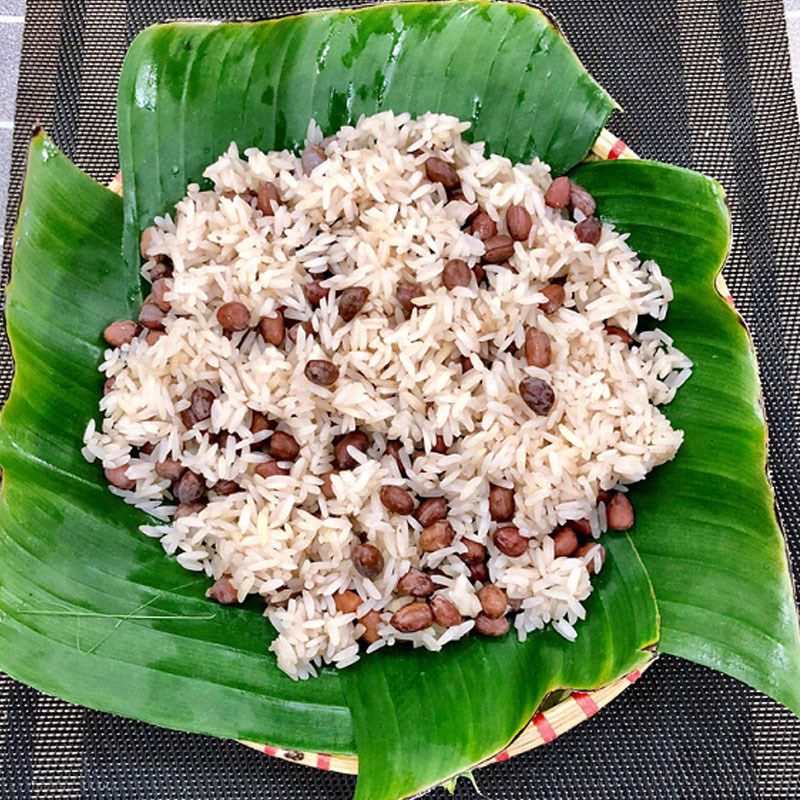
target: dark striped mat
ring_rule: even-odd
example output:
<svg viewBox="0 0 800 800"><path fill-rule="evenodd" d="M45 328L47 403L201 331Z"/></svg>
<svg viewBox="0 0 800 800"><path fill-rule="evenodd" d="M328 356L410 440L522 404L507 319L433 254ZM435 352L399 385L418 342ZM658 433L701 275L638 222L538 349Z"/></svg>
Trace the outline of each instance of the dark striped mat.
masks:
<svg viewBox="0 0 800 800"><path fill-rule="evenodd" d="M561 24L587 67L627 110L609 125L640 154L707 172L722 181L729 194L734 223L734 245L726 275L738 306L751 326L759 353L772 439L772 470L796 568L800 563L800 458L797 409L800 398L800 232L800 143L781 0L550 0L542 3ZM772 702L721 675L664 657L638 684L591 721L544 748L479 772L478 785L489 800L575 800L715 798L774 800L800 797L800 723ZM354 779L280 762L232 743L172 732L78 708L44 696L0 675L0 798L118 798L128 800L252 800L258 798L346 800L352 794ZM301 8L285 0L28 0L19 90L2 284L8 276L11 235L20 193L28 131L38 118L77 164L103 182L117 171L114 110L117 75L128 42L145 25L175 17L256 18ZM0 396L6 397L12 369L6 341L0 345ZM456 798L475 797L472 789L462 785ZM305 6L334 6L325 0Z"/></svg>

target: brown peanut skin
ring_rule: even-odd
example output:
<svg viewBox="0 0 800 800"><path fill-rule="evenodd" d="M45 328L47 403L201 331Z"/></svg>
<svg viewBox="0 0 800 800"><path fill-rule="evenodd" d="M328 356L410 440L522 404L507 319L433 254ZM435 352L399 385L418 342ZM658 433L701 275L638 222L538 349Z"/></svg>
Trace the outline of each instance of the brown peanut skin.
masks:
<svg viewBox="0 0 800 800"><path fill-rule="evenodd" d="M607 508L607 520L608 526L611 530L620 531L628 530L633 527L635 520L634 510L632 505L626 495L618 492L613 494Z"/></svg>
<svg viewBox="0 0 800 800"><path fill-rule="evenodd" d="M239 302L234 301L223 304L217 311L216 318L225 331L242 331L249 327L250 321L250 313L246 306Z"/></svg>
<svg viewBox="0 0 800 800"><path fill-rule="evenodd" d="M357 620L365 629L360 638L364 640L367 644L371 644L377 641L380 637L378 630L381 621L379 611L372 610Z"/></svg>
<svg viewBox="0 0 800 800"><path fill-rule="evenodd" d="M482 611L475 619L475 628L480 634L492 637L500 637L509 631L509 621L504 617L493 619L489 617Z"/></svg>
<svg viewBox="0 0 800 800"><path fill-rule="evenodd" d="M415 568L412 568L398 580L398 589L403 594L419 598L429 597L434 592L436 587L430 576Z"/></svg>
<svg viewBox="0 0 800 800"><path fill-rule="evenodd" d="M265 342L277 347L282 346L285 340L286 331L284 315L279 312L273 316L267 317L263 317L259 320L258 329Z"/></svg>
<svg viewBox="0 0 800 800"><path fill-rule="evenodd" d="M441 627L452 627L461 623L464 619L454 604L440 595L436 595L429 600L434 622Z"/></svg>
<svg viewBox="0 0 800 800"><path fill-rule="evenodd" d="M391 619L391 625L399 631L405 633L409 633L418 632L430 626L433 621L433 615L428 604L424 602L414 602L403 607L394 613Z"/></svg>
<svg viewBox="0 0 800 800"><path fill-rule="evenodd" d="M534 366L540 368L545 368L551 363L552 353L550 341L549 337L543 332L535 328L527 328L525 339L525 353L526 363L530 366Z"/></svg>
<svg viewBox="0 0 800 800"><path fill-rule="evenodd" d="M460 182L457 172L453 166L439 157L433 156L428 158L425 164L426 177L432 182L437 182L442 184L445 189L451 190L456 188Z"/></svg>
<svg viewBox="0 0 800 800"><path fill-rule="evenodd" d="M552 182L545 193L544 199L546 206L557 209L562 209L568 206L570 202L570 180L565 176L560 176Z"/></svg>
<svg viewBox="0 0 800 800"><path fill-rule="evenodd" d="M559 283L553 283L546 286L541 290L547 299L544 303L539 306L543 313L549 315L555 313L564 304L565 298L565 290Z"/></svg>
<svg viewBox="0 0 800 800"><path fill-rule="evenodd" d="M369 446L369 437L362 431L356 430L341 437L334 446L334 460L336 467L340 470L350 470L356 467L358 462L352 457L348 451L348 447L354 447L357 451L365 452Z"/></svg>
<svg viewBox="0 0 800 800"><path fill-rule="evenodd" d="M487 584L482 587L477 596L481 603L482 609L484 614L491 619L497 619L503 616L506 612L508 603L506 593L498 587L492 584Z"/></svg>
<svg viewBox="0 0 800 800"><path fill-rule="evenodd" d="M447 501L443 498L439 497L437 498L429 498L422 502L414 514L415 518L421 524L423 528L427 528L434 523L445 518L448 512Z"/></svg>
<svg viewBox="0 0 800 800"><path fill-rule="evenodd" d="M382 503L390 512L406 516L412 513L415 504L412 496L408 490L400 486L388 485L381 487L379 494Z"/></svg>
<svg viewBox="0 0 800 800"><path fill-rule="evenodd" d="M345 590L334 595L333 599L337 610L341 613L354 613L358 608L361 603L361 599L357 593L351 590Z"/></svg>
<svg viewBox="0 0 800 800"><path fill-rule="evenodd" d="M490 484L489 497L489 509L492 520L499 522L505 522L509 521L513 518L515 507L514 493L513 489Z"/></svg>
<svg viewBox="0 0 800 800"><path fill-rule="evenodd" d="M518 529L514 526L506 526L497 530L493 537L494 543L501 552L510 557L520 557L527 549L529 544L529 540L521 535Z"/></svg>
<svg viewBox="0 0 800 800"><path fill-rule="evenodd" d="M573 529L565 526L557 530L552 536L554 544L554 557L568 557L572 555L578 547L578 539Z"/></svg>
<svg viewBox="0 0 800 800"><path fill-rule="evenodd" d="M516 241L526 241L529 235L532 225L532 217L525 207L521 205L514 205L509 208L506 215L506 224L510 237Z"/></svg>
<svg viewBox="0 0 800 800"><path fill-rule="evenodd" d="M384 567L384 559L382 554L378 548L371 544L367 543L362 543L355 547L353 553L353 563L357 571L364 576L370 579L375 579L380 575Z"/></svg>
<svg viewBox="0 0 800 800"><path fill-rule="evenodd" d="M419 543L420 549L424 552L435 552L451 545L454 539L454 532L450 523L445 520L441 519L424 529L420 535Z"/></svg>
<svg viewBox="0 0 800 800"><path fill-rule="evenodd" d="M268 453L277 460L281 461L292 461L296 459L300 451L300 446L293 436L284 431L279 430L274 432L268 441L267 448Z"/></svg>

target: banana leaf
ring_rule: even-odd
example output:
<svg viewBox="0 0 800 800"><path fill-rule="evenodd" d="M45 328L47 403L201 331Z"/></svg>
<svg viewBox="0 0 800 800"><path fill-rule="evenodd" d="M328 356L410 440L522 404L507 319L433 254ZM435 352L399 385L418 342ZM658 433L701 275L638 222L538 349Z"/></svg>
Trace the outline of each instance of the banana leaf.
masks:
<svg viewBox="0 0 800 800"><path fill-rule="evenodd" d="M133 264L138 257L138 233L185 193L185 187L235 139L239 147L296 148L302 144L312 117L327 132L381 110L449 113L472 123L471 136L517 162L539 157L559 174L584 159L616 104L587 73L556 28L542 13L524 4L485 2L389 3L356 11L319 12L254 24L168 24L149 28L134 40L124 62L118 101L120 157L124 179L127 259Z"/></svg>
<svg viewBox="0 0 800 800"><path fill-rule="evenodd" d="M595 195L603 218L630 233L630 246L657 262L672 280L675 297L663 328L695 363L694 375L665 410L674 426L685 430L685 441L674 461L660 468L630 492L638 514L633 539L654 585L662 623L661 651L677 655L727 673L780 701L796 714L800 714L800 643L796 605L784 539L775 512L775 497L766 473L767 437L755 356L746 328L736 312L716 291L715 280L729 247L729 220L722 206L722 187L701 175L673 167L629 161L597 163L578 168L573 177Z"/></svg>
<svg viewBox="0 0 800 800"><path fill-rule="evenodd" d="M695 373L666 413L687 435L675 462L658 470L633 494L638 520L631 537L609 539L609 556L575 645L551 633L487 643L474 638L433 655L392 649L338 674L327 669L314 682L294 683L265 654L271 634L258 608L208 608L202 578L186 573L136 530L143 518L107 492L98 467L84 463L78 451L85 421L97 411L102 327L140 302L137 245L140 229L169 208L231 140L265 149L298 145L312 116L328 131L375 110L445 111L473 121L472 136L515 160L539 156L560 172L572 169L588 151L614 106L544 16L529 7L501 2L391 4L352 12L328 12L257 24L171 24L147 30L135 40L126 59L119 94L119 139L125 191L124 214L120 200L82 175L41 136L33 140L16 245L7 321L18 370L0 425L0 463L5 471L0 516L0 667L16 677L72 701L180 729L269 742L286 748L360 754L360 797L396 798L430 786L502 748L531 715L544 693L558 686L589 688L611 680L639 662L662 628L659 648L733 674L800 713L800 648L796 614L784 547L765 470L766 430L759 402L756 364L745 332L712 285L728 247L728 219L719 185L694 173L648 162L580 166L574 176L597 196L600 216L631 233L631 243L645 258L656 258L677 294L665 328L695 361Z"/></svg>
<svg viewBox="0 0 800 800"><path fill-rule="evenodd" d="M532 634L522 645L512 632L496 642L472 637L459 642L446 653L378 651L374 657L362 659L350 670L342 671L342 682L353 717L359 764L356 800L404 797L419 793L499 752L529 720L548 692L565 687L599 688L649 660L645 648L655 644L658 636L658 620L653 594L639 558L628 537L608 538L608 558L587 606L587 618L575 643L569 643L553 630Z"/></svg>

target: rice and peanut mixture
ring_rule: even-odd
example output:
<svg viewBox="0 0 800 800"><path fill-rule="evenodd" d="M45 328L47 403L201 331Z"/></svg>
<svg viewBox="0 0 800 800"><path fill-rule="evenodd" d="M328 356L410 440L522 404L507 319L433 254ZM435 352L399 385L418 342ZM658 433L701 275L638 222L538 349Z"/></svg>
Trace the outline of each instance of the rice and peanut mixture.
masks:
<svg viewBox="0 0 800 800"><path fill-rule="evenodd" d="M386 111L324 139L313 122L302 154L231 148L204 172L213 189L191 185L171 216L158 217L142 236L143 277L153 285L137 320L117 320L107 327L101 429L90 420L83 443L86 459L100 459L112 491L156 518L141 528L185 567L211 576L210 598L228 604L258 593L278 634L271 645L282 670L305 679L324 663L345 667L366 652L404 640L435 650L472 632L500 637L513 625L520 638L549 624L570 640L605 554L597 540L606 529L627 530L635 519L624 488L674 456L682 440L659 409L689 375L691 364L659 330L636 333L640 315L663 319L673 293L656 264L642 261L610 226L599 223L591 194L537 162L516 165L460 138L469 124L437 113L414 119Z"/></svg>

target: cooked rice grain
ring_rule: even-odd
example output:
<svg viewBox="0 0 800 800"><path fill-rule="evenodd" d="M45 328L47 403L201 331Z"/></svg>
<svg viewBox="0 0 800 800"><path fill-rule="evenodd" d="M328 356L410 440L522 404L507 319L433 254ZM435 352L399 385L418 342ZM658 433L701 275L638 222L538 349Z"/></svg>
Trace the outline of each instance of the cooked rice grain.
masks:
<svg viewBox="0 0 800 800"><path fill-rule="evenodd" d="M597 491L640 480L654 467L672 458L683 440L656 406L669 402L690 373L691 363L661 331L642 333L633 348L603 332L609 323L634 333L640 314L663 320L673 290L654 262L641 262L614 228L604 224L598 246L578 243L572 222L544 204L550 169L539 161L516 165L460 138L469 123L433 113L416 119L386 111L343 129L325 143L326 161L306 176L295 153L248 150L241 157L235 144L204 173L214 190L191 185L173 213L156 219L142 273L147 279L158 258L172 259L165 335L148 347L144 334L106 355L100 370L116 382L101 402L102 430L87 425L83 454L109 468L128 464L134 491L111 490L166 523L174 509L167 481L155 475L155 462L176 458L212 486L219 480L237 481L242 489L170 524L141 526L188 569L229 577L240 599L252 593L262 596L278 636L271 647L282 669L297 679L312 676L323 662L345 667L358 659L360 626L354 614L337 614L331 597L342 588L354 589L364 601L358 612L381 611L383 638L368 649L404 640L436 650L470 632L480 607L460 553L464 535L488 546L490 579L523 605L513 621L520 638L550 623L571 640L592 585L582 558L554 557L550 531L571 519L589 518L595 536L605 528L605 507L596 510ZM444 264L452 258L478 264L484 244L461 228L475 201L504 229L506 210L522 203L534 219L528 242L516 242L507 265L484 264L488 283L446 290L441 281ZM393 594L397 581L412 566L440 568L436 582L465 618L459 626L402 635L387 624L392 612L409 600ZM456 537L453 547L421 557L417 544L421 526L411 517L392 516L379 500L378 489L389 482L404 485L420 497L445 496ZM253 330L224 336L215 311L234 300L251 310L251 325L284 307L287 326L310 319L314 334L298 331L296 345L270 346ZM510 559L494 547L488 504L489 482L516 488L515 524L533 543L525 555ZM253 409L275 420L301 444L298 459L282 464L290 473L261 479L253 469L266 458L249 426ZM320 476L331 470L334 437L358 428L371 435L366 454L350 447L356 468L332 475L333 498L322 496ZM425 178L425 160L434 153L456 166L466 202L449 202L442 186ZM546 417L531 413L516 388L527 375L549 381L557 399ZM550 366L537 369L507 347L522 347L529 325L546 333L553 347ZM198 385L218 394L209 419L186 431L178 416ZM351 550L361 536L384 553L385 569L371 581L352 568ZM362 310L347 324L340 317L335 293L351 286L370 291ZM334 360L341 375L329 389L303 377L310 359ZM408 320L395 298L400 280L414 280L425 289ZM541 312L542 289L554 279L564 279L565 305L551 316ZM273 216L262 216L253 197L268 180L282 199ZM328 294L312 313L302 286L329 271ZM384 446L393 438L403 441L405 479ZM237 434L222 450L208 435L224 430ZM430 452L439 435L449 447L449 454ZM320 143L322 134L311 124L308 142ZM149 441L157 444L149 456L135 450ZM472 368L464 374L460 357L470 358ZM426 452L412 461L408 454L421 446Z"/></svg>

